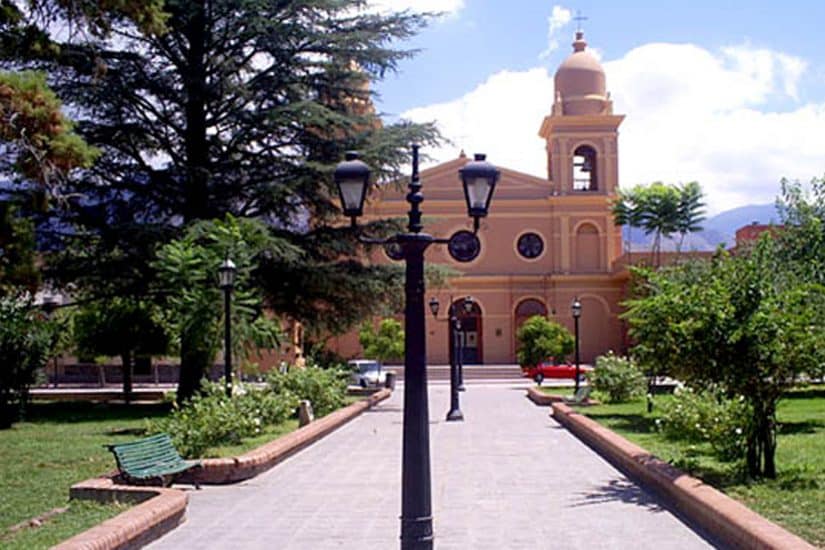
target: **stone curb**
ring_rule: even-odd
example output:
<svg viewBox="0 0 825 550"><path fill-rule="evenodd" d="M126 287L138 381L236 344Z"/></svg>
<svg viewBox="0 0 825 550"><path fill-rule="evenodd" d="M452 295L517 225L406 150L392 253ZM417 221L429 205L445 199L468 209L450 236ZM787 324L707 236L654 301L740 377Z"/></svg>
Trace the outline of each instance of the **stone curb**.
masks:
<svg viewBox="0 0 825 550"><path fill-rule="evenodd" d="M631 477L664 496L676 510L720 541L733 548L762 549L778 550L783 549L816 549L813 545L786 530L712 487L657 458L652 454L562 403L553 403L553 417L575 435L618 467Z"/></svg>
<svg viewBox="0 0 825 550"><path fill-rule="evenodd" d="M538 389L537 387L532 386L527 389L527 396L534 404L541 406L549 406L553 403L561 403L563 400L561 396L547 394Z"/></svg>
<svg viewBox="0 0 825 550"><path fill-rule="evenodd" d="M527 397L535 404L539 406L550 406L555 403L564 403L564 396L552 394L547 394L543 392L536 387L529 387L527 390ZM577 406L591 406L600 404L600 402L591 398L587 398L581 403L577 404Z"/></svg>
<svg viewBox="0 0 825 550"><path fill-rule="evenodd" d="M188 500L186 492L176 489L153 487L121 485L115 483L113 474L84 481L73 485L70 490L70 498L108 502L138 502L136 506L55 546L53 550L110 550L126 548L138 548L170 531L183 521ZM392 395L391 389L383 389L369 397L330 414L258 448L237 457L202 460L203 468L195 473L200 484L225 484L244 480L259 474L329 433ZM195 481L194 476L189 476L189 481Z"/></svg>
<svg viewBox="0 0 825 550"><path fill-rule="evenodd" d="M161 536L174 528L183 521L188 500L187 494L180 490L155 487L140 487L115 484L110 476L87 480L74 485L70 490L70 498L76 499L95 500L101 502L139 502L136 506L77 535L55 546L52 550L104 550L124 548L138 548Z"/></svg>

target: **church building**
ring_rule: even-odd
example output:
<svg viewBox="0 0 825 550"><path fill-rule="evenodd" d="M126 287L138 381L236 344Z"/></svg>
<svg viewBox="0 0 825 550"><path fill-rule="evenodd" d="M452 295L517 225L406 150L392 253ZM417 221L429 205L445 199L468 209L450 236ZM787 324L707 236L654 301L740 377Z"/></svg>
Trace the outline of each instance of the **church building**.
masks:
<svg viewBox="0 0 825 550"><path fill-rule="evenodd" d="M452 256L445 246L431 246L427 253L426 262L445 264L462 273L443 289L428 288L425 301L437 296L442 307L437 320L427 313L427 364L447 364L449 351L448 328L444 320L450 301L469 295L475 299L472 313L461 313L465 341L464 364L507 364L516 362L516 330L529 317L541 314L574 330L570 305L577 297L582 305L580 336L582 361L589 362L609 350L624 350L624 330L619 316L628 276L624 261L621 228L615 226L610 206L618 191L618 130L624 115L614 114L603 67L588 51L582 31L578 31L573 46L573 51L556 70L554 98L548 98L550 112L536 125L546 151L547 177L541 178L511 170L489 159L502 172L487 215L478 234L480 249L473 248L472 221L468 218L458 170L470 160L465 155L420 172L425 200L422 204L427 232L438 237L457 236ZM408 207L403 191L383 188L372 196L364 215L374 218L405 217ZM361 352L355 333L333 340L333 348L345 357L357 357ZM377 254L376 261L392 262L391 251Z"/></svg>

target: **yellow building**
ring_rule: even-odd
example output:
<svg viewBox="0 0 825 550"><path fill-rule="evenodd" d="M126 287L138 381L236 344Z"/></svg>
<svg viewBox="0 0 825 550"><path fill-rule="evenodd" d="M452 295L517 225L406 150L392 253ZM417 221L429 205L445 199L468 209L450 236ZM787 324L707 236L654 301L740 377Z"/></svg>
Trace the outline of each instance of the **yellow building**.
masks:
<svg viewBox="0 0 825 550"><path fill-rule="evenodd" d="M589 362L609 350L621 351L624 343L623 328L618 317L628 274L623 267L621 230L614 225L611 206L618 189L618 129L624 117L614 113L601 64L587 51L582 32L577 32L572 53L555 72L555 98L549 98L550 113L541 121L538 134L544 141L547 157L547 179L536 177L498 166L501 172L488 217L483 220L478 236L482 245L476 258L466 261L455 261L444 246L432 246L425 255L428 262L447 264L464 274L450 282L452 288L427 292L426 300L435 295L440 299L443 318L451 295L456 298L471 295L475 300L475 311L463 319L466 346L464 357L466 364L498 364L515 362L515 331L528 317L540 313L573 329L570 306L576 296L583 305L580 323L582 361ZM463 154L458 158L421 172L425 200L421 207L428 220L425 231L439 237L448 237L462 231L473 232L457 171L469 161ZM382 189L372 198L364 214L369 218L405 217L408 209L404 191ZM427 316L427 352L429 364L447 364L449 349L446 324ZM354 333L335 339L332 346L344 356L353 357L361 353ZM378 261L393 261L387 255Z"/></svg>

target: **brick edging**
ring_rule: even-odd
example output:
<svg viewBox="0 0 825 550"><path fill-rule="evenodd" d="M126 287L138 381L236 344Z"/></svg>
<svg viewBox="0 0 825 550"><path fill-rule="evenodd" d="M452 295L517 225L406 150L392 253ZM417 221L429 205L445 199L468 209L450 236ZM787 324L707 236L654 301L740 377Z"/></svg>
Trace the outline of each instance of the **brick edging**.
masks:
<svg viewBox="0 0 825 550"><path fill-rule="evenodd" d="M77 483L70 488L70 499L95 500L101 502L137 502L137 505L124 512L58 544L54 550L112 550L124 548L138 548L170 531L183 521L188 500L186 492L176 489L156 487L121 485L114 483L115 473ZM206 459L202 461L204 467L196 473L199 483L210 484L232 483L252 477L274 466L279 462L339 427L391 396L391 390L383 389L366 398L332 413L260 447L237 457L218 459Z"/></svg>
<svg viewBox="0 0 825 550"><path fill-rule="evenodd" d="M111 477L100 477L77 483L70 490L70 498L93 500L101 502L138 502L139 504L111 518L56 545L52 550L109 550L123 548L138 548L161 536L174 528L183 520L188 500L187 494L180 490L155 487L144 487L120 485L116 484Z"/></svg>
<svg viewBox="0 0 825 550"><path fill-rule="evenodd" d="M201 461L202 468L193 470L177 479L182 482L197 482L203 484L223 484L239 482L255 476L271 468L288 457L341 426L390 396L392 391L386 388L366 398L314 421L307 425L240 456L223 458L205 459Z"/></svg>
<svg viewBox="0 0 825 550"><path fill-rule="evenodd" d="M549 406L553 403L558 403L563 402L563 398L559 395L553 395L544 393L535 386L532 386L527 389L527 396L534 404L541 406Z"/></svg>
<svg viewBox="0 0 825 550"><path fill-rule="evenodd" d="M553 417L570 431L629 475L664 496L675 509L710 534L731 547L754 549L815 549L814 546L712 487L657 458L647 451L562 403L553 403Z"/></svg>

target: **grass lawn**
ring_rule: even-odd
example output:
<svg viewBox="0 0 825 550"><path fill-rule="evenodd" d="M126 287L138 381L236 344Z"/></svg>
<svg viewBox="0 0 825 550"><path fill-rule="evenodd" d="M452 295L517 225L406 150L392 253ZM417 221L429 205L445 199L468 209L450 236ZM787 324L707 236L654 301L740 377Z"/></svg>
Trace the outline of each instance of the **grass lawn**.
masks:
<svg viewBox="0 0 825 550"><path fill-rule="evenodd" d="M0 432L0 548L47 548L104 520L114 516L126 509L123 505L102 505L81 501L69 502L68 495L70 486L75 483L114 470L116 466L113 456L103 445L130 441L143 436L148 419L157 419L167 415L171 408L170 404L125 406L84 403L36 403L31 406L26 421L15 424L11 429ZM278 425L266 427L259 436L245 439L240 443L209 449L205 457L224 457L242 454L297 429L298 419L290 419ZM68 511L51 517L39 527L8 533L10 527L58 508L68 507ZM347 397L345 406L360 399Z"/></svg>
<svg viewBox="0 0 825 550"><path fill-rule="evenodd" d="M778 410L779 432L777 452L778 476L776 480L754 481L747 479L735 464L721 462L713 457L709 446L667 440L655 430L656 409L647 415L645 400L622 404L581 407L580 411L663 459L700 478L742 502L752 509L818 546L825 547L825 454L825 388L819 386L794 391L780 402ZM656 402L660 403L671 396L656 396Z"/></svg>
<svg viewBox="0 0 825 550"><path fill-rule="evenodd" d="M115 466L113 456L102 445L132 440L145 426L144 418L165 415L169 407L136 405L132 407L83 403L50 403L32 405L26 421L16 424L9 430L0 431L0 491L3 497L0 501L0 548L42 548L47 547L121 512L124 508L113 505L104 506L78 502L69 503L68 496L69 487L76 482L113 470ZM49 519L39 528L20 531L11 536L5 535L9 527L68 504L69 511Z"/></svg>

